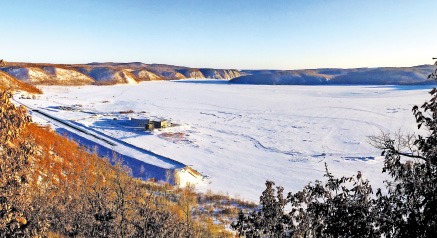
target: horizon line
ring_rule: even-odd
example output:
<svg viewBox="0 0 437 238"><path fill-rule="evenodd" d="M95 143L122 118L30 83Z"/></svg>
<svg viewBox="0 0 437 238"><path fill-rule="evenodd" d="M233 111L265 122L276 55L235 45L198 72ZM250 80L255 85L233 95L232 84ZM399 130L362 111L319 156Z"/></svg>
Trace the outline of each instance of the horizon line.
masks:
<svg viewBox="0 0 437 238"><path fill-rule="evenodd" d="M289 69L267 68L233 68L211 67L195 67L176 64L158 63L146 63L139 61L122 62L112 61L104 61L102 62L94 61L86 63L64 63L42 62L32 62L12 61L8 61L4 59L0 59L5 64L9 63L22 64L58 65L62 65L66 66L71 65L80 65L103 64L134 64L157 65L162 65L179 67L183 67L193 69L223 69L232 70L247 71L251 70L260 71L266 70L283 71L292 71L307 70L330 69L363 69L368 68L366 69L379 68L404 68L426 66L431 66L436 64L422 64L407 66L371 66L349 67L317 67L301 68ZM433 60L437 59L437 58L433 58Z"/></svg>

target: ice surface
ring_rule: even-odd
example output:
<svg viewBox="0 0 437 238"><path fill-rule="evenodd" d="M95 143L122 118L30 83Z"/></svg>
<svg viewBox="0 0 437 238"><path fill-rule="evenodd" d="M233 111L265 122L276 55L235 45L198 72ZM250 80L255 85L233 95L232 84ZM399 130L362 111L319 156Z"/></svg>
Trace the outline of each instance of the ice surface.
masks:
<svg viewBox="0 0 437 238"><path fill-rule="evenodd" d="M25 100L26 104L48 111L52 114L81 124L134 145L170 158L190 166L209 178L208 183L199 186L200 191L207 189L256 202L263 191L265 180L271 180L284 187L286 191L297 191L309 182L318 179L323 181L324 163L328 163L330 171L337 175L352 175L359 171L369 178L374 186L381 186L385 176L381 174L382 164L381 152L367 143L367 136L380 134L381 130L394 132L401 128L405 132L415 131L415 121L411 111L412 105L421 104L427 99L429 89L413 87L367 86L278 86L234 85L215 80L190 80L186 81L160 81L144 82L138 85L92 86L70 87L50 86L42 87L44 94L36 100ZM143 131L141 127L129 123L129 117L145 118L150 117L169 119L178 126L151 133ZM59 106L73 107L73 110L63 110ZM119 114L130 110L134 110L132 114Z"/></svg>

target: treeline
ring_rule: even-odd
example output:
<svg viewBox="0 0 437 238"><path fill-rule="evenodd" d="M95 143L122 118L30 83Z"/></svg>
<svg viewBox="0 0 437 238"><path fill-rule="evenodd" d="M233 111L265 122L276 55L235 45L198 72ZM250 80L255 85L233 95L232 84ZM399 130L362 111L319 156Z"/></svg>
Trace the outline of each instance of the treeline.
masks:
<svg viewBox="0 0 437 238"><path fill-rule="evenodd" d="M385 134L370 139L374 145L383 151L384 161L383 172L391 176L391 180L386 181L386 191L377 188L375 195L368 181L364 179L359 171L356 176L336 178L326 169L326 182L317 181L306 186L301 191L283 196L284 189L270 181L266 182L266 189L260 198L261 209L247 213L240 212L238 220L231 225L239 234L248 237L437 237L437 88L430 91L431 99L420 107L413 107L413 113L422 135L404 135L396 134L392 136ZM437 70L428 77L437 80Z"/></svg>
<svg viewBox="0 0 437 238"><path fill-rule="evenodd" d="M171 186L156 185L132 178L127 169L120 165L113 166L107 161L87 152L74 143L54 133L47 128L43 128L31 123L31 119L24 108L14 106L10 101L10 92L0 92L0 237L229 237L230 233L220 227L193 217L193 210L196 206L197 196L192 189L176 189Z"/></svg>

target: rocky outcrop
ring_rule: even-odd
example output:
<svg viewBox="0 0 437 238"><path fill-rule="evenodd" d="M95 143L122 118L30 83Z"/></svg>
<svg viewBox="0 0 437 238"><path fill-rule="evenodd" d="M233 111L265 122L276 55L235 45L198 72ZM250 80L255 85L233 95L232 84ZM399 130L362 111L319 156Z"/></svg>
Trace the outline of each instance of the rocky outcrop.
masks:
<svg viewBox="0 0 437 238"><path fill-rule="evenodd" d="M219 69L197 68L191 68L179 66L166 65L160 64L152 64L150 65L143 65L148 71L152 72L160 77L165 80L171 80L192 78L195 79L219 79L228 80L245 75L245 74L238 70L230 69Z"/></svg>
<svg viewBox="0 0 437 238"><path fill-rule="evenodd" d="M205 77L199 69L194 69L189 68L185 69L178 69L177 72L181 73L185 78L198 79L204 79Z"/></svg>
<svg viewBox="0 0 437 238"><path fill-rule="evenodd" d="M182 74L178 72L164 72L160 74L163 75L161 76L167 80L174 80L184 79L188 78L186 77Z"/></svg>
<svg viewBox="0 0 437 238"><path fill-rule="evenodd" d="M228 80L245 75L246 74L244 74L237 70L219 69L208 69L203 68L199 69L182 69L176 70L182 74L187 78L200 79L217 79Z"/></svg>
<svg viewBox="0 0 437 238"><path fill-rule="evenodd" d="M200 69L200 71L204 76L204 78L213 79L221 79L228 80L246 75L246 74L241 72L241 71L230 69L231 70L225 69Z"/></svg>
<svg viewBox="0 0 437 238"><path fill-rule="evenodd" d="M206 77L200 72L202 71L196 70L195 70L191 72L187 75L183 75L186 76L187 78L202 79Z"/></svg>
<svg viewBox="0 0 437 238"><path fill-rule="evenodd" d="M137 81L148 81L161 80L163 79L159 76L147 70L143 70L145 69L141 70L134 70L130 72L136 77Z"/></svg>
<svg viewBox="0 0 437 238"><path fill-rule="evenodd" d="M152 64L150 65L145 65L144 68L165 80L174 80L190 78L183 74L189 75L189 72L190 68L185 67L168 65L158 64Z"/></svg>

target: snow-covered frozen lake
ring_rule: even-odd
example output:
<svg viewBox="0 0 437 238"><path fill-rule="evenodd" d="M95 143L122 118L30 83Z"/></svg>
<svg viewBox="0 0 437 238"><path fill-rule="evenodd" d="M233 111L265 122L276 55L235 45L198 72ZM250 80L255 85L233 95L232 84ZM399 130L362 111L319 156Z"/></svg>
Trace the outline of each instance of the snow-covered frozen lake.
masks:
<svg viewBox="0 0 437 238"><path fill-rule="evenodd" d="M72 120L127 142L186 164L208 177L205 183L197 185L199 189L222 193L256 202L263 191L265 180L271 180L284 187L286 192L299 190L310 181L323 178L324 162L328 163L330 171L337 175L351 175L361 170L374 186L381 186L383 178L381 174L382 159L377 157L382 152L367 143L367 136L380 134L381 130L394 132L401 128L405 132L412 132L416 128L411 110L414 104L421 105L428 97L429 88L408 86L280 86L232 85L216 80L188 80L184 81L161 81L145 82L138 85L92 86L70 87L50 86L42 87L44 94L36 100L24 100L29 105L46 110L61 118ZM150 117L170 119L179 126L149 133L129 123L128 117L143 118ZM130 114L119 114L132 110Z"/></svg>

